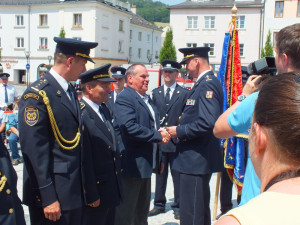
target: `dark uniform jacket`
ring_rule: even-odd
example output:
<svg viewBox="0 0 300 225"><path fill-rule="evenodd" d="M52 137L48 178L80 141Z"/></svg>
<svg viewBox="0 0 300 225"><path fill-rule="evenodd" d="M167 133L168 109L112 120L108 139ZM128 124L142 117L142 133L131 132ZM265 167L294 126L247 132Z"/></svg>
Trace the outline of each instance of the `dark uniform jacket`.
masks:
<svg viewBox="0 0 300 225"><path fill-rule="evenodd" d="M220 145L218 139L214 137L213 132L214 125L222 111L223 91L220 83L211 70L200 78L195 84L191 91L189 91L183 112L178 126L176 130L179 141L176 147L176 151L177 155L173 163L173 169L181 173L198 175L201 174L207 174L223 170L222 169L222 161Z"/></svg>
<svg viewBox="0 0 300 225"><path fill-rule="evenodd" d="M109 100L105 103L107 106L110 112L111 118L115 117L114 116L114 103L115 105L114 98L114 91L111 91L109 94Z"/></svg>
<svg viewBox="0 0 300 225"><path fill-rule="evenodd" d="M113 129L108 130L106 124L102 121L94 110L82 99L81 101L82 115L82 120L84 125L83 138L83 146L85 170L85 192L87 204L93 203L95 201L100 198L100 204L99 209L112 208L118 205L120 202L121 197L120 192L119 178L121 173L120 162L118 147L118 143L116 143L116 138L111 135L116 135L115 134ZM111 122L110 114L108 109L104 107L107 122L111 123ZM113 128L111 124L111 128Z"/></svg>
<svg viewBox="0 0 300 225"><path fill-rule="evenodd" d="M179 116L181 115L185 102L186 96L188 92L188 90L184 88L177 84L176 85L176 86L169 103L166 107L165 100L164 86L161 86L153 90L153 94L152 95L153 101L159 111L160 127L173 126L177 126L179 121ZM168 144L164 144L160 145L160 149L164 152L175 152L176 150L176 145L177 139L172 139Z"/></svg>
<svg viewBox="0 0 300 225"><path fill-rule="evenodd" d="M114 124L115 128L121 137L124 148L122 152L122 167L124 170L122 175L130 177L143 178L150 178L152 173L153 163L153 143L157 143L162 141L161 134L155 129L154 120L148 107L144 101L135 90L130 87L126 87L118 96L115 103L115 109ZM157 110L151 99L149 97L149 102L154 109L157 129L159 129L159 119ZM158 166L160 161L159 154L155 155L156 161L156 168L159 170ZM159 153L159 149L157 149L156 153Z"/></svg>
<svg viewBox="0 0 300 225"><path fill-rule="evenodd" d="M58 200L62 210L70 210L82 207L83 203L82 180L81 153L81 144L80 141L76 148L69 150L63 149L57 142L51 127L48 113L42 97L39 93L39 89L45 91L49 99L51 108L60 133L62 137L68 140L73 140L80 127L80 106L76 99L77 107L77 113L66 93L58 83L53 76L47 73L43 79L38 80L28 87L24 93L20 101L19 114L20 142L24 159L23 192L23 202L30 206L46 206ZM65 143L62 143L67 146L71 146Z"/></svg>
<svg viewBox="0 0 300 225"><path fill-rule="evenodd" d="M0 225L25 225L24 213L22 208L21 201L17 194L17 175L12 165L9 154L6 148L3 143L2 137L0 135Z"/></svg>

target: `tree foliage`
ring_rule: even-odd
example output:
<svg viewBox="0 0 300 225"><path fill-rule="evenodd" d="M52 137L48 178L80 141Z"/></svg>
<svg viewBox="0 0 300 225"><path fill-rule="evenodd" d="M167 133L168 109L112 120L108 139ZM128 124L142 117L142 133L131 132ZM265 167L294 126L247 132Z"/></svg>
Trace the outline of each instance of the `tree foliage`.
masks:
<svg viewBox="0 0 300 225"><path fill-rule="evenodd" d="M167 5L163 3L159 2L154 2L151 0L122 0L120 1L127 2L127 1L132 5L136 5L137 10L137 14L145 19L150 22L169 22L170 13Z"/></svg>
<svg viewBox="0 0 300 225"><path fill-rule="evenodd" d="M177 61L176 56L176 49L173 43L173 33L172 29L169 29L166 33L166 37L164 41L163 45L160 51L159 59L160 63L164 60L166 59L170 59L171 60Z"/></svg>
<svg viewBox="0 0 300 225"><path fill-rule="evenodd" d="M66 33L65 32L64 27L61 27L61 28L60 32L59 37L64 38L65 38Z"/></svg>
<svg viewBox="0 0 300 225"><path fill-rule="evenodd" d="M261 58L265 57L269 56L267 57L272 57L274 56L272 43L271 40L271 33L269 29L267 36L267 40L266 40L264 48L262 48L261 53Z"/></svg>

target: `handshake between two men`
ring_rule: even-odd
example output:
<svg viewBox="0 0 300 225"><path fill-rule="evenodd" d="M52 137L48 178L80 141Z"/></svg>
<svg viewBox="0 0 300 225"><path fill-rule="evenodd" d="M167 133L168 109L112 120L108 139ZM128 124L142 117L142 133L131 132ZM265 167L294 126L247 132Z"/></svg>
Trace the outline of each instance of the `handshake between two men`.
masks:
<svg viewBox="0 0 300 225"><path fill-rule="evenodd" d="M171 139L172 138L176 138L177 136L176 130L177 126L172 126L170 127L160 128L158 131L161 133L162 137L162 142L161 140L160 144L167 144Z"/></svg>

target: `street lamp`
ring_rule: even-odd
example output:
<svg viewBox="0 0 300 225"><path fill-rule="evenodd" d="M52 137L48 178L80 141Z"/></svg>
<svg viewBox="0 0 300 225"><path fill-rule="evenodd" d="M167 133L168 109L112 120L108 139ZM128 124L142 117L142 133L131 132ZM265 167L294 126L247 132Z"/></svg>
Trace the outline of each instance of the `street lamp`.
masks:
<svg viewBox="0 0 300 225"><path fill-rule="evenodd" d="M52 57L50 54L48 57L49 64L48 65L48 70L50 70L50 68Z"/></svg>
<svg viewBox="0 0 300 225"><path fill-rule="evenodd" d="M30 52L28 51L24 51L24 53L26 57L27 61L26 68L26 85L29 86L30 78L30 72L29 74L30 67L29 60L30 56Z"/></svg>
<svg viewBox="0 0 300 225"><path fill-rule="evenodd" d="M149 62L149 65L151 63L152 59L152 54L147 54L147 58Z"/></svg>

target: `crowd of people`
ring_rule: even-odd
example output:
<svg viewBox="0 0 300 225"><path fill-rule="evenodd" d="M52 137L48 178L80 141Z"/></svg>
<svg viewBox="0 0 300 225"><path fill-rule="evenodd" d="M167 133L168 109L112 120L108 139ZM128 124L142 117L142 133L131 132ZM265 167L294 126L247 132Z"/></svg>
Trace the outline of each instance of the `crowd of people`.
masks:
<svg viewBox="0 0 300 225"><path fill-rule="evenodd" d="M24 213L21 204L28 205L31 225L55 224L68 225L148 225L148 217L165 213L167 177L170 170L174 188L174 202L172 206L175 219L179 219L181 225L211 225L209 182L213 172L221 172L224 168L219 138L228 138L250 129L248 159L240 206L230 211L232 202L221 202L222 216L216 224L294 224L297 219L297 206L300 202L300 153L298 136L300 121L300 65L300 23L283 28L276 36L275 58L278 75L269 79L256 75L250 76L244 87L242 97L226 111L222 113L223 95L221 84L209 66L209 47L179 48L184 57L180 63L167 59L162 61L161 68L164 84L152 91L152 98L148 94L149 74L144 64L134 64L126 68L109 64L86 71L86 61L95 62L89 55L91 49L96 48L99 43L55 37L56 46L53 67L42 77L29 86L20 98L15 89L8 81L9 74L1 73L0 98L1 109L0 172L0 224L25 225ZM177 84L176 79L183 64L195 83L189 91ZM12 166L24 162L23 177L23 199L19 199L16 186L17 176ZM151 191L151 177L154 172L156 181L154 207L150 211ZM5 144L7 139L11 152L11 160ZM22 159L18 151L17 141L21 145ZM82 82L74 86L70 83L78 80Z"/></svg>

